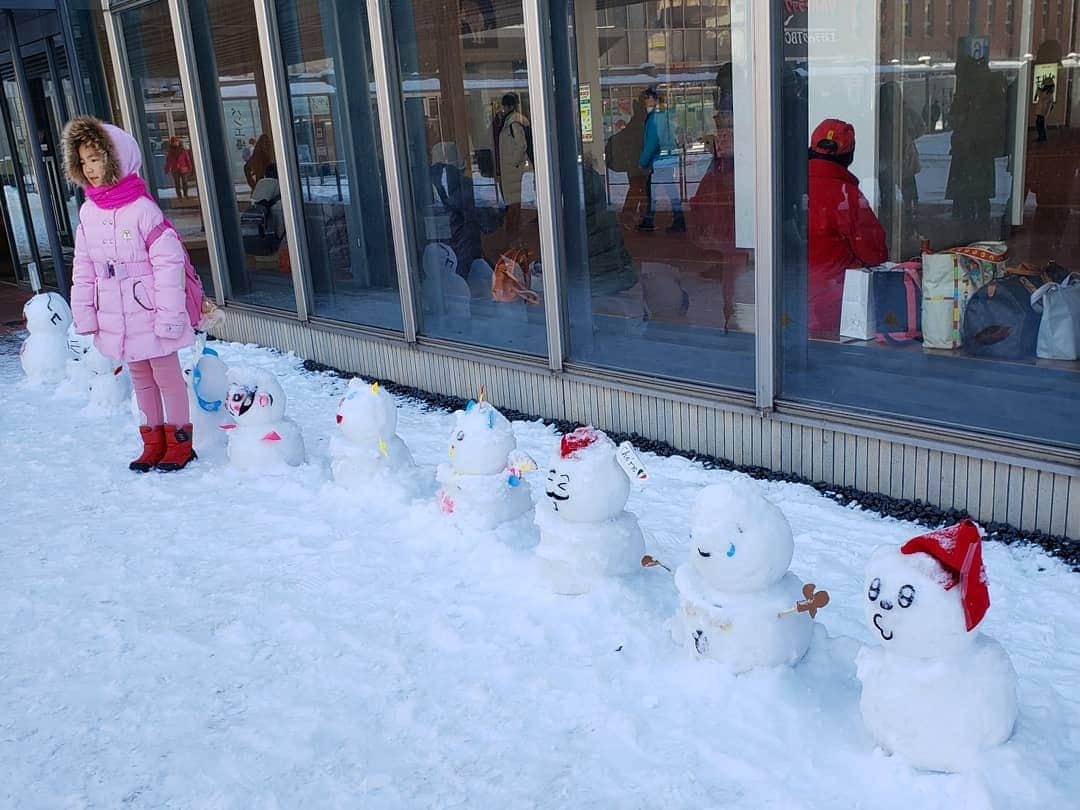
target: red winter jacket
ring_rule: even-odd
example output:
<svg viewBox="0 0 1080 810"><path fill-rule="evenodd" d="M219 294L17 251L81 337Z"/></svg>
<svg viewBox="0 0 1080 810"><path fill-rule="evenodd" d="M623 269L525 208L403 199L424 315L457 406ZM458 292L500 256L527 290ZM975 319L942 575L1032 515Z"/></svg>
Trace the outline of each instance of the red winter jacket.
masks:
<svg viewBox="0 0 1080 810"><path fill-rule="evenodd" d="M887 260L886 238L883 228L858 187L858 179L845 168L829 160L811 159L808 165L808 327L811 332L838 334L845 273L847 269L879 264Z"/></svg>

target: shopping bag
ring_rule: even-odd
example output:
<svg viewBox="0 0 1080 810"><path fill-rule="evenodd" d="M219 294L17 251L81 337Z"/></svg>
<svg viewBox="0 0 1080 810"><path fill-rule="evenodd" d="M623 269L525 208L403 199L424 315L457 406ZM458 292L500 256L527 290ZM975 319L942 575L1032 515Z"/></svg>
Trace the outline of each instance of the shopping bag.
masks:
<svg viewBox="0 0 1080 810"><path fill-rule="evenodd" d="M871 279L871 288L876 340L880 342L899 343L909 343L921 340L921 263L917 260L901 264L872 268Z"/></svg>
<svg viewBox="0 0 1080 810"><path fill-rule="evenodd" d="M874 339L876 326L873 308L873 299L871 291L873 274L869 268L859 268L846 270L841 309L840 330L840 337L862 340Z"/></svg>
<svg viewBox="0 0 1080 810"><path fill-rule="evenodd" d="M1031 305L1041 316L1037 341L1036 356L1043 359L1074 360L1080 359L1080 274L1070 274L1061 284L1049 283L1038 288L1031 296Z"/></svg>

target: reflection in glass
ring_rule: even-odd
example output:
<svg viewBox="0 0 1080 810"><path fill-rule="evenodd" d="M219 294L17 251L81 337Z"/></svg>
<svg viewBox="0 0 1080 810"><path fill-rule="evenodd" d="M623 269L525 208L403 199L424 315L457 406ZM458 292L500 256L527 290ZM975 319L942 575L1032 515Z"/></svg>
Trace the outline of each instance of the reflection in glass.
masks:
<svg viewBox="0 0 1080 810"><path fill-rule="evenodd" d="M537 355L546 354L542 275L543 264L540 250L522 9L521 0L448 4L440 0L392 0L391 13L403 86L407 152L414 199L422 334Z"/></svg>
<svg viewBox="0 0 1080 810"><path fill-rule="evenodd" d="M385 185L367 25L363 7L344 0L278 0L277 5L281 43L289 78L289 95L299 171L314 296L313 313L331 318L395 329L403 327ZM247 150L257 146L249 136Z"/></svg>
<svg viewBox="0 0 1080 810"><path fill-rule="evenodd" d="M570 344L570 358L609 367L748 390L754 385L753 168L752 112L745 31L736 27L743 48L732 49L733 17L729 5L577 0L563 5L570 31L577 34L563 60L556 59L556 88L561 88L560 123L569 122L577 153L561 153L559 163L566 195Z"/></svg>
<svg viewBox="0 0 1080 810"><path fill-rule="evenodd" d="M1080 395L1080 359L1041 346L1038 339L1045 312L1032 305L1032 292L1065 295L1056 285L1080 265L1080 133L1075 92L1066 91L1080 77L1072 13L1041 18L1041 26L1001 25L1010 10L972 16L964 4L942 10L929 3L904 16L900 0L889 0L881 16L874 7L808 5L783 19L782 123L783 169L782 397L1075 446L1080 444L1075 408ZM1022 31L1031 30L1032 41L1021 41Z"/></svg>
<svg viewBox="0 0 1080 810"><path fill-rule="evenodd" d="M209 253L194 176L193 161L175 46L167 3L163 0L123 12L120 16L128 60L133 99L137 117L137 136L143 155L143 173L150 189L166 216L178 230L207 293L214 289L210 268ZM179 172L187 179L186 193L182 193L174 175Z"/></svg>

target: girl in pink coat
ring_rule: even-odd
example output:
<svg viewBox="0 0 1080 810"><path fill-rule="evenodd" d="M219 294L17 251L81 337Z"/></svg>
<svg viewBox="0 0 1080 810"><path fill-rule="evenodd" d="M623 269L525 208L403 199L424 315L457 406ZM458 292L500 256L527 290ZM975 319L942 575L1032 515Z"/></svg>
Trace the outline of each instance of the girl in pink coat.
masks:
<svg viewBox="0 0 1080 810"><path fill-rule="evenodd" d="M77 333L93 335L96 347L105 355L127 363L144 423L140 428L144 451L128 467L138 472L180 470L194 459L187 393L176 351L194 343L194 335L185 304L185 253L176 231L169 227L148 247L147 238L166 219L138 174L142 158L134 138L123 130L89 117L77 117L66 126L63 139L65 168L71 181L83 187L88 197L80 212L72 274L71 304Z"/></svg>

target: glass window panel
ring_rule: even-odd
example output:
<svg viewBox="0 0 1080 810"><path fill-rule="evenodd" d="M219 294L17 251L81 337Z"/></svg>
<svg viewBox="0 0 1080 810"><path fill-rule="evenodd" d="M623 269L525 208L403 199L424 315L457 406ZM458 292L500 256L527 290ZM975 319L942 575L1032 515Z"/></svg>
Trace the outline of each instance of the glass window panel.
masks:
<svg viewBox="0 0 1080 810"><path fill-rule="evenodd" d="M115 80L106 30L104 14L100 0L69 0L68 5L78 64L89 112L103 120L114 122L122 121L115 84Z"/></svg>
<svg viewBox="0 0 1080 810"><path fill-rule="evenodd" d="M21 152L17 154L13 151L6 127L0 126L0 181L3 187L5 212L14 242L13 257L17 256L19 267L15 269L18 280L27 281L26 266L34 260L32 239L47 245L47 236L42 225L39 234L27 227L27 220L19 191L19 175L23 158ZM14 83L4 82L5 96L15 89ZM40 210L40 198L38 204Z"/></svg>
<svg viewBox="0 0 1080 810"><path fill-rule="evenodd" d="M188 128L176 114L183 111L184 100L168 7L165 0L158 1L123 13L120 17L128 58L128 67L136 116L136 135L142 149L143 171L149 187L165 214L178 230L207 293L214 289L210 268L209 251L199 201L199 190L195 181ZM176 161L168 161L173 138L177 139L172 152L186 151L185 164L193 169L186 174L172 171Z"/></svg>
<svg viewBox="0 0 1080 810"><path fill-rule="evenodd" d="M1067 54L1072 29L1039 33L1036 26L982 28L986 15L963 15L959 39L888 25L874 38L879 19L874 5L836 9L809 3L809 11L786 22L782 110L784 240L781 296L781 391L783 398L1067 446L1080 447L1080 363L1037 345L1041 316L1030 304L1030 292L1080 266L1080 120L1069 87L1079 78L1077 60ZM889 0L887 19L900 19L907 3ZM947 251L969 248L977 242L985 252L956 257ZM1020 41L1021 28L1034 30L1032 42ZM1006 260L992 263L990 253L1007 250ZM861 268L891 263L870 275ZM915 259L905 268L890 264Z"/></svg>
<svg viewBox="0 0 1080 810"><path fill-rule="evenodd" d="M293 312L296 306L292 272L293 259L289 253L279 179L285 168L278 165L278 151L270 128L270 109L258 39L254 4L211 0L191 0L188 5L191 18L195 62L204 106L205 135L212 158L208 171L215 188L228 270L228 299ZM175 134L186 132L189 126L182 107L170 111L169 124Z"/></svg>
<svg viewBox="0 0 1080 810"><path fill-rule="evenodd" d="M565 62L557 64L556 88L572 88L570 97L560 97L560 118L574 128L567 140L578 154L561 153L560 169L568 203L565 214L570 359L595 365L699 383L749 390L754 386L754 180L749 63L719 65L712 57L665 66L667 30L648 35L658 46L653 65L615 64L601 66L595 56L606 40L594 24L600 0L567 1L568 29L578 33ZM591 132L579 122L591 115ZM664 2L670 12L683 6Z"/></svg>
<svg viewBox="0 0 1080 810"><path fill-rule="evenodd" d="M405 114L405 135L411 179L417 247L418 303L421 333L537 355L546 355L546 335L535 179L530 151L532 141L521 0L459 4L436 0L395 0L390 4L400 66ZM428 99L438 100L438 118L431 117Z"/></svg>
<svg viewBox="0 0 1080 810"><path fill-rule="evenodd" d="M281 44L289 77L291 108L305 219L310 233L322 236L309 240L308 249L314 291L313 312L335 319L397 329L403 327L387 200L366 13L351 0L277 0Z"/></svg>

